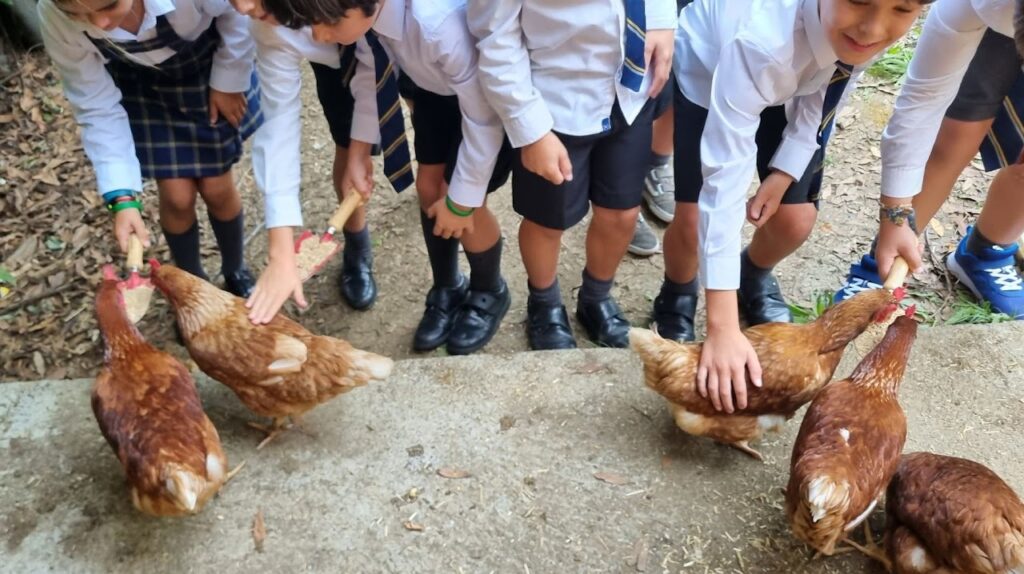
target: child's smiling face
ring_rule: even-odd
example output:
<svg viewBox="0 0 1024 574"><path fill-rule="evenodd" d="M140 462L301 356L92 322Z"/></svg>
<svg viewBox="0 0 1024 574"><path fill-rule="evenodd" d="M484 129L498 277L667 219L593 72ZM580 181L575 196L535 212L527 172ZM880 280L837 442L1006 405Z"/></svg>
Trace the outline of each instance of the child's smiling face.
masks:
<svg viewBox="0 0 1024 574"><path fill-rule="evenodd" d="M86 22L105 31L111 31L119 27L131 10L134 0L67 0L57 3L59 9L72 18L81 21Z"/></svg>
<svg viewBox="0 0 1024 574"><path fill-rule="evenodd" d="M876 55L907 33L924 8L919 0L819 0L820 17L831 45L840 61L852 65L860 65L868 62Z"/></svg>

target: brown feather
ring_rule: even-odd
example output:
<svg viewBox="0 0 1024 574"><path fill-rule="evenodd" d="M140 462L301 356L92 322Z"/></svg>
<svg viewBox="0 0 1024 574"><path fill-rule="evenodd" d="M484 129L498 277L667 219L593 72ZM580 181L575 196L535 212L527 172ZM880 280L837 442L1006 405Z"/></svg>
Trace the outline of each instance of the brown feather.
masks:
<svg viewBox="0 0 1024 574"><path fill-rule="evenodd" d="M216 429L205 415L192 376L177 359L156 349L143 340L123 309L123 301L114 281L108 280L101 285L96 302L96 311L105 342L105 365L97 377L92 394L92 407L101 431L123 465L134 505L141 511L159 516L175 516L199 511L224 482L227 464ZM194 496L194 508L188 508L183 493L177 495L168 488L168 481L177 471L190 478Z"/></svg>

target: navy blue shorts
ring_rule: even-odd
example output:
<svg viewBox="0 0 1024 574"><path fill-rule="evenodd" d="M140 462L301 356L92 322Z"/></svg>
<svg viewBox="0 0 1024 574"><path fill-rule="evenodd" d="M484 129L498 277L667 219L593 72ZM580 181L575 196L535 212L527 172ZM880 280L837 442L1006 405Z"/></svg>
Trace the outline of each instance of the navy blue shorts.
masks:
<svg viewBox="0 0 1024 574"><path fill-rule="evenodd" d="M327 121L333 141L339 147L348 148L350 144L350 134L352 126L354 110L354 99L348 82L351 71L341 68L336 69L316 62L310 62L316 81L317 95Z"/></svg>
<svg viewBox="0 0 1024 574"><path fill-rule="evenodd" d="M409 96L413 104L412 125L415 133L414 144L416 160L421 165L445 165L444 177L446 182L450 183L458 160L458 152L463 140L462 123L462 116L457 97L440 95L414 86ZM486 191L489 193L499 188L507 182L512 168L513 149L506 138L500 151Z"/></svg>
<svg viewBox="0 0 1024 574"><path fill-rule="evenodd" d="M674 150L675 198L677 202L694 203L698 201L703 182L700 148L702 135L709 111L690 101L677 89L674 94ZM774 106L762 111L760 125L756 134L757 156L757 169L759 177L762 181L772 172L768 164L781 144L783 132L787 124L784 106ZM783 204L813 203L818 208L820 198L823 163L822 153L820 148L810 160L808 167L802 177L788 188L782 199Z"/></svg>
<svg viewBox="0 0 1024 574"><path fill-rule="evenodd" d="M649 166L655 99L649 99L631 126L627 124L616 102L611 115L611 129L594 135L576 136L557 134L567 149L572 166L574 180L556 185L526 169L522 164L520 150L513 154L513 206L515 211L531 222L552 229L565 230L580 222L587 214L591 203L602 208L623 210L638 207L642 197L643 182Z"/></svg>
<svg viewBox="0 0 1024 574"><path fill-rule="evenodd" d="M1010 94L1014 84L1021 75L1021 58L1017 52L1014 39L989 29L985 33L962 81L955 99L944 114L951 119L970 122L988 120L996 117L1001 110L1004 99Z"/></svg>

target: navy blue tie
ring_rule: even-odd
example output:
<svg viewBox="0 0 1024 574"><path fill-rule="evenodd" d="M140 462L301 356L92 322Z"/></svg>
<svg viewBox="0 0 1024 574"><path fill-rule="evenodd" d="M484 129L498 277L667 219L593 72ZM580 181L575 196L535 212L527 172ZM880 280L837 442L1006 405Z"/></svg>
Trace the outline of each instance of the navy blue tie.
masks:
<svg viewBox="0 0 1024 574"><path fill-rule="evenodd" d="M396 191L400 192L414 183L410 152L406 135L404 117L400 104L397 74L387 54L373 30L367 32L366 38L374 57L376 77L376 95L384 168L384 173Z"/></svg>
<svg viewBox="0 0 1024 574"><path fill-rule="evenodd" d="M823 105L823 116L818 135L818 143L823 149L828 141L834 126L837 108L852 75L853 66L837 61L836 68L827 88Z"/></svg>
<svg viewBox="0 0 1024 574"><path fill-rule="evenodd" d="M629 89L635 92L639 92L642 83L646 72L645 53L646 21L645 0L625 0L625 54L621 78L621 83Z"/></svg>

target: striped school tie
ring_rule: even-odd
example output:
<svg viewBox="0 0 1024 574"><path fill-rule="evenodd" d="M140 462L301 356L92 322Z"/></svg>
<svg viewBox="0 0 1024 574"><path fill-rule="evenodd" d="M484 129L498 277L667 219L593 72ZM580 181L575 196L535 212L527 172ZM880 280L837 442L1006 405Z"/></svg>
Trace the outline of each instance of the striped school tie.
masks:
<svg viewBox="0 0 1024 574"><path fill-rule="evenodd" d="M371 48L374 57L376 77L376 95L384 168L384 173L396 191L400 192L414 183L410 152L406 135L404 117L400 104L397 74L387 54L373 30L366 33L367 42Z"/></svg>
<svg viewBox="0 0 1024 574"><path fill-rule="evenodd" d="M839 103L852 75L853 66L837 61L836 68L827 88L823 105L823 117L818 134L818 144L823 148L827 144L835 123L835 117Z"/></svg>
<svg viewBox="0 0 1024 574"><path fill-rule="evenodd" d="M645 55L646 18L644 0L624 0L626 21L625 26L625 55L620 83L634 92L639 92L642 83L646 72Z"/></svg>

